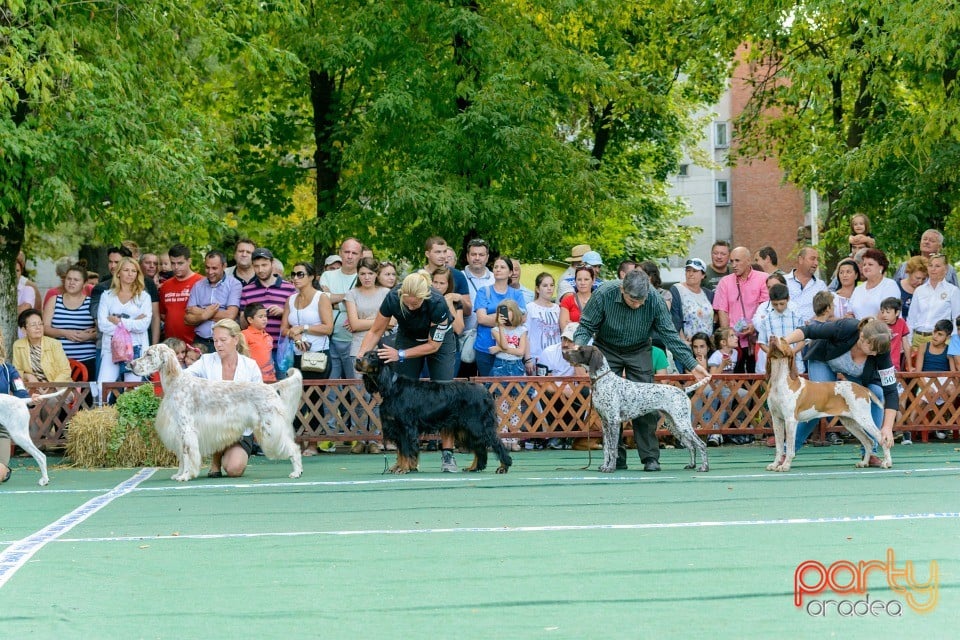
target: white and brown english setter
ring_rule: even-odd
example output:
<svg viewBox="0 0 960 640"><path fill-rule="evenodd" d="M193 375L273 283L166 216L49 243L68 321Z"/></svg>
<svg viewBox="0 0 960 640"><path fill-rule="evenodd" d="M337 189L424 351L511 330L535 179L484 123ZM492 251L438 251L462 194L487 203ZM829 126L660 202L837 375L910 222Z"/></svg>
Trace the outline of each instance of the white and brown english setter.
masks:
<svg viewBox="0 0 960 640"><path fill-rule="evenodd" d="M252 429L265 454L272 459L289 459L294 467L289 477L298 478L302 473L301 452L294 439L293 421L300 403L302 391L302 376L298 370L290 370L286 379L271 385L254 382L216 381L198 378L182 370L173 350L161 343L149 347L143 356L129 363L131 370L138 375L148 376L159 370L164 393L154 425L161 440L178 458L179 468L172 480L187 481L197 477L204 456L218 452L239 440L246 429Z"/></svg>

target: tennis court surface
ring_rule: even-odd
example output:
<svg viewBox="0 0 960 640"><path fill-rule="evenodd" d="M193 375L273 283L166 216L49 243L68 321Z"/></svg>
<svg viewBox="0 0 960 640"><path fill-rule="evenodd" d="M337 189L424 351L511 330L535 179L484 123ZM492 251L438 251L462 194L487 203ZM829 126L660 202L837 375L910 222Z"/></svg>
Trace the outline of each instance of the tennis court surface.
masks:
<svg viewBox="0 0 960 640"><path fill-rule="evenodd" d="M244 478L173 483L171 469L51 470L51 485L40 489L34 461L16 458L13 479L0 487L0 635L4 638L579 638L799 638L955 638L960 617L960 452L952 442L894 448L894 470L853 469L858 449L852 445L802 449L788 475L764 471L773 451L761 446L712 448L709 474L683 470L688 455L683 450L663 450L661 473L644 473L634 451L629 470L610 475L582 469L588 453L569 451L520 452L509 474L440 474L438 453L423 453L418 475L385 476L383 456L328 455L306 459L303 478L290 480L288 463L255 458ZM799 566L802 605L794 605Z"/></svg>

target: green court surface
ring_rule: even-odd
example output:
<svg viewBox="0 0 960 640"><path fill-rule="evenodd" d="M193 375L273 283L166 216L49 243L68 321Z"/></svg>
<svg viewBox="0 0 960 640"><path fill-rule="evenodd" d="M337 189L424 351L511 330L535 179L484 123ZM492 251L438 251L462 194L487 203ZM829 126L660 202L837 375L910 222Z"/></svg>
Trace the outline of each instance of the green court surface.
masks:
<svg viewBox="0 0 960 640"><path fill-rule="evenodd" d="M328 455L306 459L303 478L289 480L289 463L255 459L244 478L173 483L171 469L90 471L55 466L49 487L40 488L34 461L18 457L12 480L0 488L0 637L9 638L566 638L926 638L956 637L960 614L960 455L954 443L894 448L895 469L853 469L857 449L851 445L802 449L790 474L765 472L773 450L760 446L710 448L711 472L685 471L686 451L663 450L661 473L644 473L633 451L629 470L607 475L584 469L586 452L542 451L516 453L510 474L440 474L438 453L422 454L420 474L384 475L383 456ZM891 591L884 565L866 573L864 593L834 593L851 582L859 561L887 561L891 549L895 579L909 567L915 584L931 582L932 561L936 563L935 589ZM806 593L801 608L794 606L795 572L805 561L821 562L801 575L810 592L828 572L832 581L823 593ZM920 614L908 602L929 603L933 592L938 598L932 612Z"/></svg>

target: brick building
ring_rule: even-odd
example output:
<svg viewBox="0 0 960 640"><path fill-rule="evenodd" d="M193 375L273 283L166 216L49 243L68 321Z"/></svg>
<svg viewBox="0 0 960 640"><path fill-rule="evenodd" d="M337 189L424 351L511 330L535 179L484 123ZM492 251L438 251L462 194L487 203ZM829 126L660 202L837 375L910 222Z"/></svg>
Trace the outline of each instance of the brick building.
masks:
<svg viewBox="0 0 960 640"><path fill-rule="evenodd" d="M683 163L678 174L672 178L672 194L685 199L692 212L682 223L702 228L703 232L693 240L688 256L675 256L670 259L670 268L662 271L664 281L675 282L683 279L683 264L687 257L698 257L709 261L711 244L718 239L729 240L733 246L745 246L752 251L766 245L772 246L778 253L781 269L790 270L798 244L798 231L809 226L810 214L809 200L804 192L784 182L783 173L775 159L761 160L727 166L727 157L734 134L732 123L743 110L750 97L750 86L745 80L750 68L743 63L735 68L727 90L718 103L699 115L709 124L700 149L714 159L716 167L701 167L688 160Z"/></svg>

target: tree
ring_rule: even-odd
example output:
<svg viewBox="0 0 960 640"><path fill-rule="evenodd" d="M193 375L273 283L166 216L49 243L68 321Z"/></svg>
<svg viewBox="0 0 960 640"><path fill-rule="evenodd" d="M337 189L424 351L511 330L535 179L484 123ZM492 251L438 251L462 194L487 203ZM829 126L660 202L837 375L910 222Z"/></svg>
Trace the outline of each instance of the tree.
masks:
<svg viewBox="0 0 960 640"><path fill-rule="evenodd" d="M0 258L0 322L10 337L15 300L14 258L21 249L27 227L46 234L64 222L80 224L93 220L100 240L117 240L123 235L142 233L168 234L189 229L192 238L202 240L221 225L211 211L220 187L206 173L205 164L216 153L219 139L200 114L181 101L181 78L192 78L195 61L204 55L203 45L189 51L182 46L197 34L210 32L210 24L192 4L144 0L134 3L106 0L87 4L52 0L7 0L0 8L0 66L5 70L0 83Z"/></svg>
<svg viewBox="0 0 960 640"><path fill-rule="evenodd" d="M894 257L910 254L921 232L929 226L955 232L960 229L958 210L960 198L955 179L957 162L960 158L957 81L960 56L960 17L951 4L922 0L906 4L837 0L819 0L800 4L761 0L746 3L757 20L752 25L750 61L754 64L754 99L738 124L741 158L776 153L791 182L801 187L815 189L828 198L829 210L823 223L826 243L833 256L845 254L848 220L855 212L870 215L879 246Z"/></svg>
<svg viewBox="0 0 960 640"><path fill-rule="evenodd" d="M680 147L694 135L686 114L721 91L727 61L738 39L731 26L737 22L708 2L625 3L608 0L591 3L459 0L447 3L425 1L360 3L294 1L280 5L246 5L234 59L219 62L236 83L235 122L240 155L218 174L236 196L227 203L246 224L294 216L295 225L274 235L268 242L309 242L317 262L345 235L354 234L374 246L418 261L427 235L440 234L456 245L464 236L481 235L520 257L548 257L554 247L561 252L573 238L615 234L602 240L610 257L638 251L650 256L678 253L688 236L675 226L684 209L666 196L665 177L676 166ZM292 195L307 180L314 180L314 212L308 219L291 207Z"/></svg>

